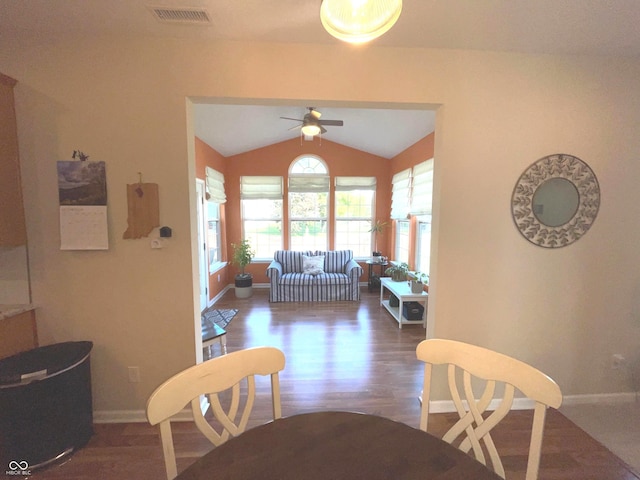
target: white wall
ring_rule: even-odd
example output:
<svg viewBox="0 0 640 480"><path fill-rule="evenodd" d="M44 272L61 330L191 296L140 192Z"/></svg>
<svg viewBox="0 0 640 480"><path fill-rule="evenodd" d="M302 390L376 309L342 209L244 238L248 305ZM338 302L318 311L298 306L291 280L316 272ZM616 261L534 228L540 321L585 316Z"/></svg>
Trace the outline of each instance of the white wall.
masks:
<svg viewBox="0 0 640 480"><path fill-rule="evenodd" d="M45 343L74 339L92 339L95 343L92 357L95 410L142 410L150 392L163 380L194 361L193 241L195 207L191 208L193 168L190 164L186 96L374 102L399 102L440 105L437 122L434 243L438 249L433 268L429 320L438 336L473 341L528 361L557 379L566 395L630 391L630 380L608 366L612 352L635 357L640 337L639 276L640 190L634 184L640 173L638 126L640 122L640 61L414 49L350 48L346 46L268 45L157 40L118 41L109 39L27 49L0 47L0 71L17 79L16 97L33 288L41 339ZM509 214L512 189L522 171L541 156L568 152L587 162L598 176L602 192L600 214L588 234L572 246L554 250L535 247L518 233ZM76 148L107 164L110 248L107 252L60 252L58 231L55 160L68 159ZM122 240L127 214L125 184L137 181L137 173L160 186L160 222L173 228L174 235L162 250L151 250L147 240ZM128 383L126 366L140 366L142 383Z"/></svg>

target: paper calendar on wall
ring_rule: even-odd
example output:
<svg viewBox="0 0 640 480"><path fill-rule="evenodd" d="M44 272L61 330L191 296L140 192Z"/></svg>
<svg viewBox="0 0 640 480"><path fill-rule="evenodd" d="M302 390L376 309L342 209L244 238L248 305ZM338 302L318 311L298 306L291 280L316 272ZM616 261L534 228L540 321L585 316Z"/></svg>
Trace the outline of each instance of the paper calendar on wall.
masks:
<svg viewBox="0 0 640 480"><path fill-rule="evenodd" d="M107 203L105 162L81 161L57 161L60 214L60 250L108 250Z"/></svg>

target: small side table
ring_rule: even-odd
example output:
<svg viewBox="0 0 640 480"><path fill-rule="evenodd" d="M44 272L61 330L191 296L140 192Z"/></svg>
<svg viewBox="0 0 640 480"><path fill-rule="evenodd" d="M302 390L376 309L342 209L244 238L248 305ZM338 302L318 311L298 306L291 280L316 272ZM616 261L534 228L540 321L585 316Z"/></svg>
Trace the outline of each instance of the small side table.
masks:
<svg viewBox="0 0 640 480"><path fill-rule="evenodd" d="M374 262L371 260L367 260L366 263L368 266L368 291L372 292L376 290L380 287L380 278L383 276L385 268L390 264L387 262ZM379 266L379 275L376 275L375 266Z"/></svg>

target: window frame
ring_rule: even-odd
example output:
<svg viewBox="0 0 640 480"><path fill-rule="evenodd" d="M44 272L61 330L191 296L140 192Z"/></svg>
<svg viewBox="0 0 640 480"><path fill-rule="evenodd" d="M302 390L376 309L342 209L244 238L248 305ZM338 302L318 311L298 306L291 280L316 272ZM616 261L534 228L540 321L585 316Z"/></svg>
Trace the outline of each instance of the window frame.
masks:
<svg viewBox="0 0 640 480"><path fill-rule="evenodd" d="M338 224L342 222L367 222L368 243L367 250L372 253L374 249L374 232L370 229L375 220L376 190L377 181L376 177L346 176L339 176L334 178L334 247L336 250L343 249L349 249L353 251L355 259L363 261L371 258L371 253L362 254L362 252L358 252L353 248L352 244L342 245L338 244ZM347 217L339 216L339 197L344 194L351 194L352 192L367 193L371 194L369 209L370 216L349 216ZM357 234L362 235L363 231Z"/></svg>
<svg viewBox="0 0 640 480"><path fill-rule="evenodd" d="M205 240L207 255L207 262L209 274L210 275L221 268L226 264L222 258L222 239L221 216L221 204L210 200L205 202L206 206L204 218L205 224ZM212 259L210 237L210 222L215 221L216 226L214 235L216 239L217 247L217 254L215 259ZM210 216L212 206L215 206L217 213L217 218L212 219Z"/></svg>
<svg viewBox="0 0 640 480"><path fill-rule="evenodd" d="M415 250L416 260L416 270L417 270L423 273L429 274L431 261L431 235L432 215L420 215L416 217L416 232L415 236L416 246ZM421 231L421 225L429 225L428 231L429 239L428 246L429 244L428 252L425 253L428 257L428 268L421 268L422 261L424 254L422 250L422 235L425 235Z"/></svg>
<svg viewBox="0 0 640 480"><path fill-rule="evenodd" d="M277 250L284 249L284 215L283 180L283 176L240 176L240 209L242 237L251 241L251 237L258 234L255 232L248 232L247 222L272 222L279 223L280 227L279 244L268 256L258 255L260 250L255 239L251 246L257 253L253 261L267 261L273 258L273 253ZM273 211L279 210L279 214L272 216L257 216L247 215L247 211L256 211L251 209L247 209L247 204L254 201L265 202L275 202L273 205Z"/></svg>
<svg viewBox="0 0 640 480"><path fill-rule="evenodd" d="M395 249L394 254L394 258L396 262L401 263L403 262L408 263L409 259L409 250L411 245L410 232L410 220L396 220ZM401 241L406 237L406 248L403 244L405 242ZM406 256L401 255L402 251L406 251ZM403 230L406 224L406 232Z"/></svg>

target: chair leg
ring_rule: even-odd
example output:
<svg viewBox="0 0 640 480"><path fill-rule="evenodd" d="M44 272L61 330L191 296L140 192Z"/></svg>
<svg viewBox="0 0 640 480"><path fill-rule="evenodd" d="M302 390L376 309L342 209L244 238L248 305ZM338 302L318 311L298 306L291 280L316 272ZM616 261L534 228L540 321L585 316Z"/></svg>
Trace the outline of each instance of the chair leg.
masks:
<svg viewBox="0 0 640 480"><path fill-rule="evenodd" d="M226 338L226 334L219 336L221 350L221 354L223 355L227 354Z"/></svg>

